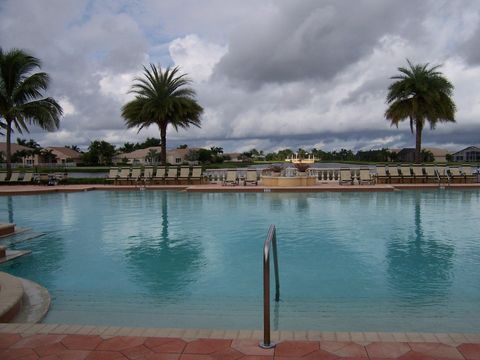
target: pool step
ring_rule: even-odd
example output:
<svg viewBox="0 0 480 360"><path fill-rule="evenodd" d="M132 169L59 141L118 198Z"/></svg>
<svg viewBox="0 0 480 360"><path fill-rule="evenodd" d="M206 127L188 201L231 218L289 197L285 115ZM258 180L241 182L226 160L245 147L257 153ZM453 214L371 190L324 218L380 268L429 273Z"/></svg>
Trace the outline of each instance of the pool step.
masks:
<svg viewBox="0 0 480 360"><path fill-rule="evenodd" d="M11 223L0 223L0 237L9 235L14 233L15 231L15 224Z"/></svg>
<svg viewBox="0 0 480 360"><path fill-rule="evenodd" d="M0 323L8 322L15 317L20 310L22 305L22 299L24 292L23 285L19 278L15 277L3 272L0 272Z"/></svg>
<svg viewBox="0 0 480 360"><path fill-rule="evenodd" d="M43 233L36 232L29 228L16 228L15 232L7 235L5 236L0 237L0 245L10 245L32 240L41 236L46 235Z"/></svg>

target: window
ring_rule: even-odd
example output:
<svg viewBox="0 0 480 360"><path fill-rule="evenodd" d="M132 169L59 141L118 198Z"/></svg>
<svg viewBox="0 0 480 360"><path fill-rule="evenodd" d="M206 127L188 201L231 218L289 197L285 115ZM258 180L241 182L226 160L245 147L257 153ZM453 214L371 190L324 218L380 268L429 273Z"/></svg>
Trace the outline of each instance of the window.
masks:
<svg viewBox="0 0 480 360"><path fill-rule="evenodd" d="M182 159L180 158L176 158L175 161L176 164L178 164L182 163Z"/></svg>

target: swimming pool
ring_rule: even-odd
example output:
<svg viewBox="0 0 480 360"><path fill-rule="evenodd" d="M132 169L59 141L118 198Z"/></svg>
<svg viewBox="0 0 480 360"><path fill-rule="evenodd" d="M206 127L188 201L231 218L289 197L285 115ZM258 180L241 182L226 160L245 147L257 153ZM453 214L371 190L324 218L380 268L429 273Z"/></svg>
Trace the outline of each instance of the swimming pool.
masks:
<svg viewBox="0 0 480 360"><path fill-rule="evenodd" d="M154 191L103 191L25 196L0 197L0 218L12 220L19 226L45 232L44 236L15 246L34 250L31 255L1 266L1 270L36 281L49 289L54 302L44 322L57 323L157 327L224 328L248 329L261 328L262 300L262 248L269 224L276 224L279 249L281 301L272 311L273 328L293 330L370 331L480 332L480 245L478 227L480 220L480 190L431 190L366 193L197 193Z"/></svg>

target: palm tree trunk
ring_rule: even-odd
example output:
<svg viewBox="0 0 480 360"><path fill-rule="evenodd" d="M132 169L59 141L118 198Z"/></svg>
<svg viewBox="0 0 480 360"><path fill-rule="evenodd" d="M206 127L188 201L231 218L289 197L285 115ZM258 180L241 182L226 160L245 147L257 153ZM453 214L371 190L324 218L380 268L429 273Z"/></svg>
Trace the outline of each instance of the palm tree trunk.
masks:
<svg viewBox="0 0 480 360"><path fill-rule="evenodd" d="M159 125L160 129L161 141L161 153L160 155L161 165L165 166L167 165L166 156L166 133L167 127L168 123Z"/></svg>
<svg viewBox="0 0 480 360"><path fill-rule="evenodd" d="M10 179L12 171L11 160L11 120L7 119L6 120L6 166L7 172L6 179Z"/></svg>
<svg viewBox="0 0 480 360"><path fill-rule="evenodd" d="M417 119L415 122L416 126L416 142L415 153L415 157L414 161L418 164L422 162L421 155L421 151L422 131L423 129L422 122Z"/></svg>

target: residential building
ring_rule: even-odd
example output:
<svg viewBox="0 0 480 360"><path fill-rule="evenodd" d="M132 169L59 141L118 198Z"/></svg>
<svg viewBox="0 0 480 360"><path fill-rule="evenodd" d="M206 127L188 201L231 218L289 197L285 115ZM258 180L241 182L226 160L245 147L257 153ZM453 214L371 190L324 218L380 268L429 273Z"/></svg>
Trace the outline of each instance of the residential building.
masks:
<svg viewBox="0 0 480 360"><path fill-rule="evenodd" d="M457 152L452 154L452 157L453 161L458 162L480 162L480 147L474 146L470 146Z"/></svg>
<svg viewBox="0 0 480 360"><path fill-rule="evenodd" d="M414 162L415 156L415 148L404 148L397 152L397 161L402 162L409 163ZM434 162L442 163L447 161L446 157L449 151L439 148L426 147L421 149L431 152L434 158ZM396 150L395 148L391 150Z"/></svg>
<svg viewBox="0 0 480 360"><path fill-rule="evenodd" d="M47 150L51 150L53 155L57 158L53 161L53 163L62 164L78 165L81 161L81 153L75 150L69 148L63 147L48 147L44 148Z"/></svg>
<svg viewBox="0 0 480 360"><path fill-rule="evenodd" d="M40 153L32 153L33 149L25 146L12 143L11 146L11 152L13 157L17 153L21 152L21 159L16 159L15 163L25 166L59 165L61 164L67 166L77 166L81 161L81 153L71 149L63 147L46 147L38 150L42 151L43 150L51 151L52 156L49 160ZM0 143L0 152L4 160L6 156L6 143Z"/></svg>
<svg viewBox="0 0 480 360"><path fill-rule="evenodd" d="M148 147L150 148L141 149L128 153L123 153L116 155L113 159L113 163L121 163L126 161L127 164L138 165L149 165L158 163L160 161L161 147ZM187 149L175 149L167 150L167 163L175 165L179 165L185 163L193 163L187 160L189 152L196 149L185 148Z"/></svg>
<svg viewBox="0 0 480 360"><path fill-rule="evenodd" d="M242 162L244 159L244 155L241 153L224 153L226 154L222 154L226 157L230 159L228 160L225 161L236 162Z"/></svg>

